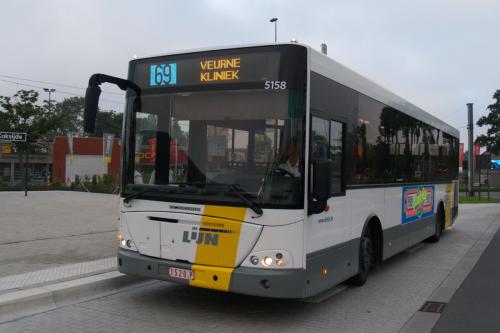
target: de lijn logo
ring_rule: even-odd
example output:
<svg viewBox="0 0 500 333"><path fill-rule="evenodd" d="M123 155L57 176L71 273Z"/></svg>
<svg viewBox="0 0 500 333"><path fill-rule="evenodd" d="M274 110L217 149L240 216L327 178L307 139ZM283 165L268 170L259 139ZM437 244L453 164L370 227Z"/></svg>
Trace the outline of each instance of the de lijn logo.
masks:
<svg viewBox="0 0 500 333"><path fill-rule="evenodd" d="M434 186L431 185L427 186L411 186L403 187L402 214L402 222L403 224L419 220L433 215L434 209Z"/></svg>
<svg viewBox="0 0 500 333"><path fill-rule="evenodd" d="M202 244L206 245L217 246L219 241L219 232L231 232L228 230L223 230L207 228L201 228L193 227L191 231L183 231L183 237L182 241L185 243L189 243L194 242L197 244Z"/></svg>

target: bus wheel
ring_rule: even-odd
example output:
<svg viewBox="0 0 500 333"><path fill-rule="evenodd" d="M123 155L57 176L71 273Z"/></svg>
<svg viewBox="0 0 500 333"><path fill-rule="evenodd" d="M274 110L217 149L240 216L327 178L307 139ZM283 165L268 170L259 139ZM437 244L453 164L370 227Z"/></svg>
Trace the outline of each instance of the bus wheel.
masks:
<svg viewBox="0 0 500 333"><path fill-rule="evenodd" d="M371 268L374 264L374 247L373 240L369 228L367 228L360 240L359 259L359 270L358 274L353 277L349 280L350 284L360 286L364 285L368 278L369 272Z"/></svg>
<svg viewBox="0 0 500 333"><path fill-rule="evenodd" d="M429 241L433 243L437 242L439 241L442 234L443 228L443 216L441 207L439 207L436 214L435 233L434 235L429 238Z"/></svg>

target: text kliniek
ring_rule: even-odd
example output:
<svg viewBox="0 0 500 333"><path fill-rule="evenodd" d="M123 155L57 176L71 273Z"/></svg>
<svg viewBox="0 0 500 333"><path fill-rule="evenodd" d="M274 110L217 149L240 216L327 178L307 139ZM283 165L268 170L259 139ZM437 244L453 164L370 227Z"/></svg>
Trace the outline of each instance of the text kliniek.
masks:
<svg viewBox="0 0 500 333"><path fill-rule="evenodd" d="M200 73L200 81L203 82L224 81L233 80L239 80L240 57L228 59L208 60L200 61L200 66L202 71Z"/></svg>

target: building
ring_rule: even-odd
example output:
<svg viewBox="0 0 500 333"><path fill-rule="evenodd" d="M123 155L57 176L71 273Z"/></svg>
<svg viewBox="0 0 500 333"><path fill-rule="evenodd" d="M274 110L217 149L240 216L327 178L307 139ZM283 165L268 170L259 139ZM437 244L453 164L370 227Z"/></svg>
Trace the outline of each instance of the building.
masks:
<svg viewBox="0 0 500 333"><path fill-rule="evenodd" d="M112 152L110 160L106 161L106 159L103 155L103 137L73 137L73 155L70 154L68 139L65 135L64 137L56 137L54 141L53 156L53 182L73 182L76 176L84 177L86 176L90 178L95 175L111 174L114 178L116 183L118 183L120 170L120 139L116 138L113 139Z"/></svg>
<svg viewBox="0 0 500 333"><path fill-rule="evenodd" d="M5 183L11 185L20 184L24 183L24 177L25 177L23 165L25 161L25 156L22 151L20 156L14 143L8 142L0 142L0 183ZM47 170L51 172L52 148L50 144L48 154L46 147L37 150L41 152L29 154L28 165L28 178L31 183L42 183L46 182L47 176Z"/></svg>

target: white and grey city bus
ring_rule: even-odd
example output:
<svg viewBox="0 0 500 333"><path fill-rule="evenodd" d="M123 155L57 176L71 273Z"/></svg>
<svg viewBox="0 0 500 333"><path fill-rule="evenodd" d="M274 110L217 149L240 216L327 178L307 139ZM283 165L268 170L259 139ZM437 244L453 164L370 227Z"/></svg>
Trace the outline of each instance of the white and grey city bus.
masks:
<svg viewBox="0 0 500 333"><path fill-rule="evenodd" d="M273 44L202 50L131 60L127 80L100 74L91 76L86 96L85 125L87 131L93 131L101 83L110 82L127 91L122 144L122 163L118 266L120 272L223 291L277 298L300 298L315 295L344 281L362 285L375 265L421 241L438 241L443 230L449 227L457 216L458 131L435 117L307 46L298 44Z"/></svg>

